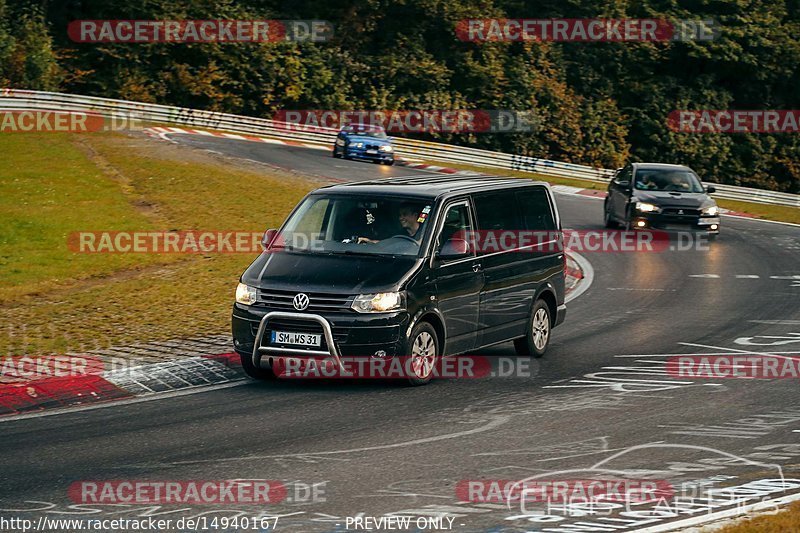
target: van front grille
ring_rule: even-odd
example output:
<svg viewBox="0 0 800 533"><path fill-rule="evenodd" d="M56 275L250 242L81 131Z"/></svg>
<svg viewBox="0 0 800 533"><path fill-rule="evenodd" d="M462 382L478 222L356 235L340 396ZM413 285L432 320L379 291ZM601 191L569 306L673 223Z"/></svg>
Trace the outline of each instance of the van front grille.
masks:
<svg viewBox="0 0 800 533"><path fill-rule="evenodd" d="M353 299L353 295L341 294L315 293L305 293L309 299L309 306L302 312L346 311L350 310ZM271 289L259 289L256 304L264 306L271 309L292 311L297 312L293 305L293 299L300 292L290 291L282 291Z"/></svg>

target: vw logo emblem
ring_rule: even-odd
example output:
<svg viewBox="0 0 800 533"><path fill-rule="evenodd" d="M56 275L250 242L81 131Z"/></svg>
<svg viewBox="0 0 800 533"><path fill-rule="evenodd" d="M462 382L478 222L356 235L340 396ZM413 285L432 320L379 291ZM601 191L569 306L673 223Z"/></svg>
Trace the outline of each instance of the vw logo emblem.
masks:
<svg viewBox="0 0 800 533"><path fill-rule="evenodd" d="M678 214L681 215L685 214L684 213L684 211L685 210L682 209L678 210Z"/></svg>
<svg viewBox="0 0 800 533"><path fill-rule="evenodd" d="M296 310L300 311L305 310L308 306L310 302L309 297L303 293L298 293L293 299L293 305Z"/></svg>

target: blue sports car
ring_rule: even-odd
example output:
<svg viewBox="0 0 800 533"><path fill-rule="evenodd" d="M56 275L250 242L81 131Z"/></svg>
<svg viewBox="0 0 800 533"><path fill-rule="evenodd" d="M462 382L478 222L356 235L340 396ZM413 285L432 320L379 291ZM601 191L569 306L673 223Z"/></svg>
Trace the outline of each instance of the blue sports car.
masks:
<svg viewBox="0 0 800 533"><path fill-rule="evenodd" d="M375 163L393 165L395 161L394 150L391 140L382 127L364 124L350 124L343 127L338 134L334 145L332 154L334 158L357 159L369 160Z"/></svg>

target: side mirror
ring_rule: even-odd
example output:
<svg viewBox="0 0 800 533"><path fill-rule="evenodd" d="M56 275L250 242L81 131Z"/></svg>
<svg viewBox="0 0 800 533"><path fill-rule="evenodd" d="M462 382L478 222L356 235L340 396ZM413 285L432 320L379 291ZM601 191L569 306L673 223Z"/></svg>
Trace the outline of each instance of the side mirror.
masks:
<svg viewBox="0 0 800 533"><path fill-rule="evenodd" d="M715 193L716 192L716 188L713 186L709 185L706 189L706 192L709 194Z"/></svg>
<svg viewBox="0 0 800 533"><path fill-rule="evenodd" d="M267 229L262 237L261 244L264 250L268 250L278 232L278 229Z"/></svg>
<svg viewBox="0 0 800 533"><path fill-rule="evenodd" d="M446 260L450 260L465 257L469 255L469 246L467 240L456 238L452 238L446 241L437 255L439 259Z"/></svg>
<svg viewBox="0 0 800 533"><path fill-rule="evenodd" d="M631 186L631 185L630 181L620 181L617 183L619 187L625 190L630 190Z"/></svg>

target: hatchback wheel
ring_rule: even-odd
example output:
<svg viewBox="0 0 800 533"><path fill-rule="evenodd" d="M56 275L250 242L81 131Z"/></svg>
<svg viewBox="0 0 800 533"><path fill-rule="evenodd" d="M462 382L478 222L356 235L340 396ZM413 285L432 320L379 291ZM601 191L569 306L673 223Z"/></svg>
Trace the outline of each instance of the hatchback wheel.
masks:
<svg viewBox="0 0 800 533"><path fill-rule="evenodd" d="M427 383L432 379L439 355L438 352L438 339L434 329L428 322L423 322L418 324L414 327L410 336L410 363L409 367L410 371L409 382L413 385L422 385Z"/></svg>
<svg viewBox="0 0 800 533"><path fill-rule="evenodd" d="M519 355L530 355L537 358L542 357L545 353L549 344L551 326L552 322L548 305L542 300L537 300L532 311L525 337L514 340L515 349Z"/></svg>

